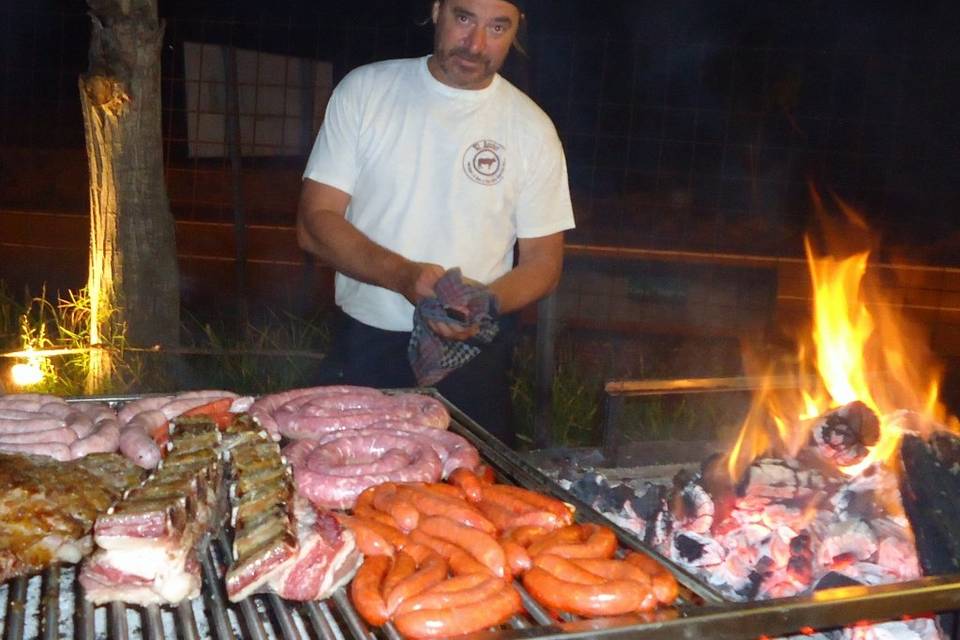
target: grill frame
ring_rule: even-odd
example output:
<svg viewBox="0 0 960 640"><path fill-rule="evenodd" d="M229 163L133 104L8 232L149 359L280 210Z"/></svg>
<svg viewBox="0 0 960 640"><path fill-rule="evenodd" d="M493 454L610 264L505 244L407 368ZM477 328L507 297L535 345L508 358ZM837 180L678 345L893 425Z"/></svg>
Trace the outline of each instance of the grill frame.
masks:
<svg viewBox="0 0 960 640"><path fill-rule="evenodd" d="M803 628L827 629L867 620L879 621L923 614L960 610L960 575L930 578L892 585L827 589L812 596L733 604L678 565L643 544L635 535L611 522L507 448L434 390L419 390L445 403L453 419L450 430L468 439L502 480L557 497L577 507L577 521L601 523L615 531L623 547L648 553L663 563L683 586L680 605L655 616L634 616L589 620L564 615L555 620L520 587L527 615L514 617L504 629L463 636L479 640L517 640L524 638L567 640L578 638L636 638L665 639L710 637L729 640L799 632ZM0 620L3 640L23 640L28 637L59 638L61 625L69 616L75 639L90 640L106 636L116 640L139 636L151 640L170 637L186 640L249 638L253 640L312 638L339 640L402 639L391 624L376 630L369 629L352 606L346 587L324 602L290 603L272 594L257 594L238 603L228 603L223 590L223 572L230 559L230 543L222 530L201 550L202 593L197 599L172 607L128 607L120 602L95 608L84 600L78 582L72 579L73 613L64 613L59 606L63 589L76 568L53 565L38 576L16 578L1 586L4 616ZM39 612L28 620L28 593L40 582ZM81 397L72 401L103 401L118 404L145 396ZM36 635L25 635L29 628L36 628ZM202 612L199 625L196 610Z"/></svg>

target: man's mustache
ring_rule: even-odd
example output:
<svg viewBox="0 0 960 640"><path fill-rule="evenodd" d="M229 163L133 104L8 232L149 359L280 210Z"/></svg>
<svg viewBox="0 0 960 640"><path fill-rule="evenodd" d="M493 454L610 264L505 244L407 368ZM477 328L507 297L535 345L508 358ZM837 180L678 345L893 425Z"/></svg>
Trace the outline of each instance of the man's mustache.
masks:
<svg viewBox="0 0 960 640"><path fill-rule="evenodd" d="M478 63L482 63L486 64L488 61L483 55L470 53L469 49L461 48L454 48L449 51L448 56L452 57L456 56L471 62Z"/></svg>

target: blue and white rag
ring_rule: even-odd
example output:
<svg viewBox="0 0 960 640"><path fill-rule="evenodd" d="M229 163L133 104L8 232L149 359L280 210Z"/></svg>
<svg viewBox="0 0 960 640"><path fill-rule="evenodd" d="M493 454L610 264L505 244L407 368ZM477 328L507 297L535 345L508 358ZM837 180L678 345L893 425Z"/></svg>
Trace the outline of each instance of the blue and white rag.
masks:
<svg viewBox="0 0 960 640"><path fill-rule="evenodd" d="M411 337L408 346L408 357L419 386L432 386L479 354L483 344L489 344L499 332L497 303L496 299L485 286L464 279L458 267L447 271L434 285L435 297L422 299L415 307ZM445 339L434 333L427 324L429 320L448 323L464 328L479 324L479 332L467 341Z"/></svg>

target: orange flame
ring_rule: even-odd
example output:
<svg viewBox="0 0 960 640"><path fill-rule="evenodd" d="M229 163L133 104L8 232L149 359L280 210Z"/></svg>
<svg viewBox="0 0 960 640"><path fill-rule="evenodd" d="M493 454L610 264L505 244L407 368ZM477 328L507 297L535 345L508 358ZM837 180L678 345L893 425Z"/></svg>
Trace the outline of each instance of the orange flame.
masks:
<svg viewBox="0 0 960 640"><path fill-rule="evenodd" d="M769 452L793 455L807 442L815 418L858 399L878 415L881 423L881 438L862 461L843 470L853 476L875 462L889 460L897 451L901 433L896 412L909 411L920 415L926 424L938 423L957 429L957 418L950 418L938 398L941 370L922 336L902 317L901 308L874 280L885 268L878 266L868 272L869 251L855 252L843 258L816 255L809 235L804 242L813 295L812 330L800 339L796 359L767 366L749 412L728 459L728 470L735 480L756 457ZM865 228L858 215L841 203L841 207L851 221Z"/></svg>

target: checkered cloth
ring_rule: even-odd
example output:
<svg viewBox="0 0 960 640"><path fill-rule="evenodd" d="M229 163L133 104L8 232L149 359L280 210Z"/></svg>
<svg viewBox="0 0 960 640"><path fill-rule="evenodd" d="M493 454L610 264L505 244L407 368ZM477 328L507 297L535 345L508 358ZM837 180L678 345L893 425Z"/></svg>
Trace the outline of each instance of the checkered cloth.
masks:
<svg viewBox="0 0 960 640"><path fill-rule="evenodd" d="M489 344L496 336L499 330L496 299L485 286L464 280L458 267L446 272L437 282L434 288L436 296L421 300L415 307L412 332L408 348L408 357L419 385L432 386L454 370L465 364L478 355L481 350L480 345ZM467 341L448 340L436 335L427 324L428 320L446 322L461 327L479 325L479 333ZM448 315L446 308L452 308L464 314L465 319L461 321Z"/></svg>

